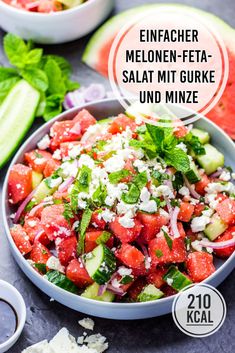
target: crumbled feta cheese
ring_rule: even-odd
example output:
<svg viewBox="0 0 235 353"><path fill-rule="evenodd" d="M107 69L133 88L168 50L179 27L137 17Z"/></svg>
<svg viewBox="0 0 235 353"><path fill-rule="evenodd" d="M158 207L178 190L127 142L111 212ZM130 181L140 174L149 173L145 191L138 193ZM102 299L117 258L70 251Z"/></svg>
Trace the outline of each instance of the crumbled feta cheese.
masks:
<svg viewBox="0 0 235 353"><path fill-rule="evenodd" d="M121 284L120 283L117 279L118 278L114 278L111 282L112 286L115 288L120 288Z"/></svg>
<svg viewBox="0 0 235 353"><path fill-rule="evenodd" d="M220 176L219 179L223 180L224 181L229 181L231 179L231 175L229 171L223 170L223 171Z"/></svg>
<svg viewBox="0 0 235 353"><path fill-rule="evenodd" d="M61 151L62 150L59 149L55 150L53 154L53 158L57 160L61 160L62 159L61 155Z"/></svg>
<svg viewBox="0 0 235 353"><path fill-rule="evenodd" d="M43 340L43 341L37 343L23 350L22 353L51 353L50 347L48 342L47 340Z"/></svg>
<svg viewBox="0 0 235 353"><path fill-rule="evenodd" d="M60 185L62 182L63 181L61 177L60 177L53 179L54 178L50 178L49 183L50 188L54 188Z"/></svg>
<svg viewBox="0 0 235 353"><path fill-rule="evenodd" d="M125 160L121 158L117 155L115 155L105 161L104 164L105 171L110 173L118 171L123 169L125 165Z"/></svg>
<svg viewBox="0 0 235 353"><path fill-rule="evenodd" d="M167 280L166 281L169 286L171 286L173 283L173 279L171 278L167 278Z"/></svg>
<svg viewBox="0 0 235 353"><path fill-rule="evenodd" d="M83 165L85 165L91 169L93 169L95 167L95 163L93 159L88 155L86 154L81 154L80 159L79 158L78 165L80 169Z"/></svg>
<svg viewBox="0 0 235 353"><path fill-rule="evenodd" d="M148 167L144 161L137 159L136 159L133 164L134 167L137 168L140 173L145 172L143 171L147 171Z"/></svg>
<svg viewBox="0 0 235 353"><path fill-rule="evenodd" d="M121 199L121 201L117 203L116 210L118 214L118 215L122 215L128 212L129 212L130 215L131 213L131 216L134 216L137 210L137 204L128 204L124 202Z"/></svg>
<svg viewBox="0 0 235 353"><path fill-rule="evenodd" d="M191 245L194 250L201 252L202 251L202 247L199 241L198 240L194 240L196 241L191 242Z"/></svg>
<svg viewBox="0 0 235 353"><path fill-rule="evenodd" d="M86 337L84 341L86 343L87 343L88 348L94 349L97 353L101 353L108 349L108 343L104 341L106 341L106 337L105 337L100 334L94 334L96 335L91 335Z"/></svg>
<svg viewBox="0 0 235 353"><path fill-rule="evenodd" d="M112 222L115 217L115 213L106 208L107 209L105 209L100 213L98 213L98 219L102 220L100 219L102 219L106 222L108 222L106 223Z"/></svg>
<svg viewBox="0 0 235 353"><path fill-rule="evenodd" d="M134 219L130 217L130 215L128 213L126 214L121 217L120 216L118 222L125 228L133 228L135 225Z"/></svg>
<svg viewBox="0 0 235 353"><path fill-rule="evenodd" d="M94 328L94 321L90 318L85 318L83 319L78 321L79 325L86 329L91 330L95 329Z"/></svg>
<svg viewBox="0 0 235 353"><path fill-rule="evenodd" d="M69 147L68 154L68 156L71 158L75 159L77 157L81 154L81 150L82 150L80 146L78 145L74 146L73 144L70 149Z"/></svg>
<svg viewBox="0 0 235 353"><path fill-rule="evenodd" d="M49 269L61 272L62 273L66 272L65 271L65 267L61 265L61 264L58 258L54 256L51 256L47 261L46 265Z"/></svg>
<svg viewBox="0 0 235 353"><path fill-rule="evenodd" d="M64 162L60 167L62 170L63 175L64 177L68 177L71 176L76 177L78 172L78 167L77 162L75 159L72 163L68 161Z"/></svg>
<svg viewBox="0 0 235 353"><path fill-rule="evenodd" d="M151 195L147 188L146 187L142 187L144 188L141 190L140 196L140 200L143 202L148 202L150 199L150 195Z"/></svg>
<svg viewBox="0 0 235 353"><path fill-rule="evenodd" d="M235 192L235 186L230 182L225 183L225 184L217 182L212 182L214 183L209 183L205 190L209 194L211 194L223 192L229 192L227 193L234 194Z"/></svg>
<svg viewBox="0 0 235 353"><path fill-rule="evenodd" d="M210 217L203 215L202 216L193 218L192 222L191 223L191 228L194 233L196 233L204 230L206 226L206 225L210 223Z"/></svg>
<svg viewBox="0 0 235 353"><path fill-rule="evenodd" d="M189 196L190 194L190 192L188 188L184 186L180 188L178 192L183 196Z"/></svg>
<svg viewBox="0 0 235 353"><path fill-rule="evenodd" d="M37 147L41 150L47 150L45 149L49 148L50 144L50 138L48 134L47 134L37 143Z"/></svg>
<svg viewBox="0 0 235 353"><path fill-rule="evenodd" d="M170 198L174 198L174 194L171 188L167 185L161 185L157 187L156 188L153 184L151 187L151 190L154 197L161 197L161 196Z"/></svg>
<svg viewBox="0 0 235 353"><path fill-rule="evenodd" d="M147 202L141 202L139 205L139 209L145 212L152 213L156 212L157 210L157 205L155 201L153 200L151 200Z"/></svg>
<svg viewBox="0 0 235 353"><path fill-rule="evenodd" d="M122 266L116 271L120 274L119 275L123 276L127 276L131 275L132 271L132 269L127 268L123 266Z"/></svg>
<svg viewBox="0 0 235 353"><path fill-rule="evenodd" d="M219 203L219 199L215 199L217 198L217 194L207 194L206 193L205 198L206 203L208 203L211 209L215 210L217 206Z"/></svg>
<svg viewBox="0 0 235 353"><path fill-rule="evenodd" d="M27 223L29 226L33 228L34 227L37 225L37 221L33 220L29 220Z"/></svg>

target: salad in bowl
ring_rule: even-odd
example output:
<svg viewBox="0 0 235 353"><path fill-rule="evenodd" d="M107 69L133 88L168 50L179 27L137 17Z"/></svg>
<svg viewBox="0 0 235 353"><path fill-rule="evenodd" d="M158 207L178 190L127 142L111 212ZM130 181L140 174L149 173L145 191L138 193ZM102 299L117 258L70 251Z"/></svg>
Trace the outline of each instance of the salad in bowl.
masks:
<svg viewBox="0 0 235 353"><path fill-rule="evenodd" d="M160 301L181 291L189 284L204 281L215 272L215 258L229 258L235 250L235 187L233 183L234 174L230 167L224 165L224 156L210 141L210 134L203 129L187 127L178 119L174 119L170 127L156 126L149 120L136 119L133 107L125 113L99 121L86 109L80 110L72 120L55 121L47 134L38 141L37 147L24 153L24 163L18 162L10 168L8 182L8 192L11 209L15 208L15 213L11 215L14 224L9 231L19 251L36 272L56 286L85 298L106 302L132 303L137 302ZM160 115L157 120L163 119Z"/></svg>
<svg viewBox="0 0 235 353"><path fill-rule="evenodd" d="M15 8L30 12L47 13L62 11L73 8L89 0L35 0L1 0L3 1L7 4Z"/></svg>

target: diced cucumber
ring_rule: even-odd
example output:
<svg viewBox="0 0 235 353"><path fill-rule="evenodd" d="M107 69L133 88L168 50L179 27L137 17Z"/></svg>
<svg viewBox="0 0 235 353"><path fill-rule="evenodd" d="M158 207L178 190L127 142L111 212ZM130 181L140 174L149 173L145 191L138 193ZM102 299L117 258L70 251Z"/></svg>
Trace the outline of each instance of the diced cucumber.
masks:
<svg viewBox="0 0 235 353"><path fill-rule="evenodd" d="M107 290L100 296L98 295L99 287L100 287L99 284L95 283L91 284L93 285L88 286L85 290L81 295L83 297L95 300L107 302L111 302L115 299L115 295L111 292Z"/></svg>
<svg viewBox="0 0 235 353"><path fill-rule="evenodd" d="M164 294L163 292L152 284L149 284L144 288L138 296L138 301L143 302L156 300L161 298Z"/></svg>
<svg viewBox="0 0 235 353"><path fill-rule="evenodd" d="M103 124L101 125L105 124L103 125L111 123L114 119L113 117L109 117L109 118L102 119L97 121L98 124Z"/></svg>
<svg viewBox="0 0 235 353"><path fill-rule="evenodd" d="M32 174L32 188L35 189L41 182L43 178L43 174L41 173L40 173L33 171Z"/></svg>
<svg viewBox="0 0 235 353"><path fill-rule="evenodd" d="M103 244L98 245L93 251L88 254L87 255L85 261L85 266L88 273L93 280L99 284L104 284L108 282L115 270L116 266L116 260L114 255L110 249Z"/></svg>
<svg viewBox="0 0 235 353"><path fill-rule="evenodd" d="M49 188L45 181L47 180L45 178L39 185L34 195L33 194L33 199L36 203L40 203L44 198L51 195L55 192L57 188Z"/></svg>
<svg viewBox="0 0 235 353"><path fill-rule="evenodd" d="M13 87L3 102L0 107L0 168L6 163L8 159L21 141L34 120L35 112L37 108L39 102L40 96L39 92L24 80L21 80Z"/></svg>
<svg viewBox="0 0 235 353"><path fill-rule="evenodd" d="M204 231L205 235L212 241L213 241L227 229L228 227L221 219L218 214L214 214L211 219L211 221L209 225L208 224Z"/></svg>
<svg viewBox="0 0 235 353"><path fill-rule="evenodd" d="M72 293L77 293L78 291L78 289L74 283L63 274L61 272L53 270L49 270L45 275L48 281L61 288Z"/></svg>
<svg viewBox="0 0 235 353"><path fill-rule="evenodd" d="M201 143L201 144L205 144L209 142L210 138L210 136L208 132L200 129L194 128L191 131L191 132L194 136L198 137L198 138Z"/></svg>
<svg viewBox="0 0 235 353"><path fill-rule="evenodd" d="M224 155L220 152L213 146L210 144L206 144L204 145L205 151L205 155L197 155L196 158L199 164L205 171L207 175L209 175L216 171L219 167L223 167L224 165Z"/></svg>
<svg viewBox="0 0 235 353"><path fill-rule="evenodd" d="M193 283L192 282L192 281L181 272L180 272L176 266L171 266L163 277L163 278L167 283L170 286L174 289L178 291L180 291L187 286Z"/></svg>
<svg viewBox="0 0 235 353"><path fill-rule="evenodd" d="M189 171L185 173L185 175L190 183L193 184L201 180L201 178L196 165L192 160L190 163L190 167Z"/></svg>
<svg viewBox="0 0 235 353"><path fill-rule="evenodd" d="M83 0L57 0L68 8L72 8L77 6L83 3L85 1Z"/></svg>

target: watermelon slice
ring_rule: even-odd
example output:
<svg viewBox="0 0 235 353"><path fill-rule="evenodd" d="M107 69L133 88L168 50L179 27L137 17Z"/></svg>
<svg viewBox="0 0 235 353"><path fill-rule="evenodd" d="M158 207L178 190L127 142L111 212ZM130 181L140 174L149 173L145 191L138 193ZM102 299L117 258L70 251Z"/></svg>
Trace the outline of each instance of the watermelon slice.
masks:
<svg viewBox="0 0 235 353"><path fill-rule="evenodd" d="M235 30L219 18L212 14L195 8L183 5L175 4L165 5L167 4L154 4L152 5L146 5L137 7L116 15L110 19L96 31L88 43L86 47L82 58L83 62L104 76L108 76L108 59L111 46L116 35L123 25L124 25L135 16L146 11L146 12L152 9L162 9L176 10L181 9L198 14L205 19L213 26L215 27L223 39L227 48L229 59L229 78L223 95L217 104L207 115L207 117L216 123L230 135L235 140L235 125L233 121L235 113L235 100L231 99L234 95L235 87Z"/></svg>

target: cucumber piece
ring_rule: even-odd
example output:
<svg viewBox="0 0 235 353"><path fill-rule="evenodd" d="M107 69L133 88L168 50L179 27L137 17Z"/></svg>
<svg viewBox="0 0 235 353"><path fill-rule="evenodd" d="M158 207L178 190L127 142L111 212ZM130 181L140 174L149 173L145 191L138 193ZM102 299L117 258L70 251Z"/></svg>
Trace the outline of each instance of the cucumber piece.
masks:
<svg viewBox="0 0 235 353"><path fill-rule="evenodd" d="M221 219L218 214L214 214L211 219L211 221L209 225L208 224L204 231L205 235L212 241L213 241L227 229L228 227Z"/></svg>
<svg viewBox="0 0 235 353"><path fill-rule="evenodd" d="M209 175L216 171L219 167L223 167L224 165L224 155L220 152L213 146L210 144L206 144L204 145L205 151L205 155L197 155L196 158L199 164L205 171L207 175Z"/></svg>
<svg viewBox="0 0 235 353"><path fill-rule="evenodd" d="M35 189L41 182L43 178L43 174L33 171L32 172L32 189Z"/></svg>
<svg viewBox="0 0 235 353"><path fill-rule="evenodd" d="M0 152L1 150L0 159L0 168L4 165L17 147L25 135L32 123L34 119L35 113L39 102L40 96L39 92L24 80L21 80L14 86L5 99L0 107Z"/></svg>
<svg viewBox="0 0 235 353"><path fill-rule="evenodd" d="M91 284L93 285L88 286L85 290L81 295L83 297L95 300L107 302L111 302L115 299L115 295L111 292L107 290L100 296L98 296L99 285L96 283Z"/></svg>
<svg viewBox="0 0 235 353"><path fill-rule="evenodd" d="M164 294L163 292L152 284L149 284L144 288L138 296L137 299L138 301L143 302L156 300L161 298Z"/></svg>
<svg viewBox="0 0 235 353"><path fill-rule="evenodd" d="M67 7L65 8L69 8L69 9L77 6L83 3L85 1L83 0L57 0L61 3Z"/></svg>
<svg viewBox="0 0 235 353"><path fill-rule="evenodd" d="M102 119L97 121L97 123L102 125L105 124L103 125L108 124L109 124L115 119L113 117L109 117L109 118Z"/></svg>
<svg viewBox="0 0 235 353"><path fill-rule="evenodd" d="M208 132L200 129L194 128L191 131L192 135L197 136L195 137L199 137L198 138L201 143L201 144L205 144L209 142L210 138L210 136Z"/></svg>
<svg viewBox="0 0 235 353"><path fill-rule="evenodd" d="M45 181L48 179L44 179L39 185L34 195L33 196L33 201L35 201L35 203L39 203L46 197L51 195L55 192L57 188L49 188Z"/></svg>
<svg viewBox="0 0 235 353"><path fill-rule="evenodd" d="M98 246L91 252L86 256L85 263L85 267L88 273L93 280L99 284L104 284L108 282L115 270L116 266L116 259L114 255L109 248L104 245L105 244L101 244Z"/></svg>
<svg viewBox="0 0 235 353"><path fill-rule="evenodd" d="M47 272L45 276L46 277L48 281L61 288L72 293L76 293L77 295L78 289L74 283L63 274L61 272L53 270L51 270Z"/></svg>
<svg viewBox="0 0 235 353"><path fill-rule="evenodd" d="M176 266L171 266L163 277L163 278L167 283L169 285L174 289L178 291L180 291L187 286L193 283L192 282L192 281L181 272L180 272Z"/></svg>
<svg viewBox="0 0 235 353"><path fill-rule="evenodd" d="M201 178L196 165L193 161L191 162L190 163L190 167L189 171L185 173L185 175L190 183L193 184L201 180Z"/></svg>

